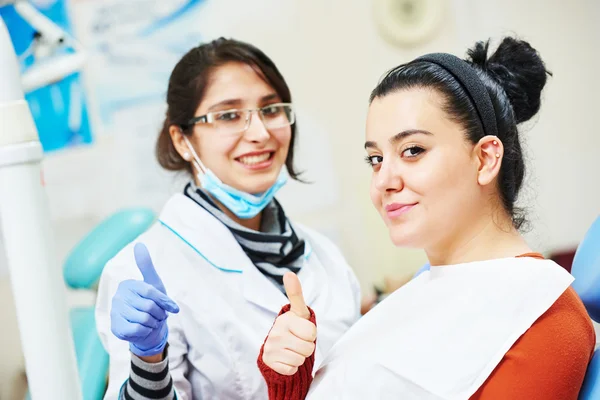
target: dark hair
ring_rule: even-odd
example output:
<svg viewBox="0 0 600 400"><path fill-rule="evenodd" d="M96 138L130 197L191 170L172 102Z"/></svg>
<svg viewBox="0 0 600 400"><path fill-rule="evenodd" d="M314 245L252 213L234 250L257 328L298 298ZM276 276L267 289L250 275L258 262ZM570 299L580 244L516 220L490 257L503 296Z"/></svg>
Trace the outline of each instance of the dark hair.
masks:
<svg viewBox="0 0 600 400"><path fill-rule="evenodd" d="M529 43L510 37L505 37L494 53L488 58L489 41L476 43L473 48L468 50L467 62L473 66L491 98L494 110L499 138L504 146L504 154L498 182L499 190L503 206L512 218L513 224L518 230L526 222L523 210L514 206L525 175L525 165L517 125L530 119L539 111L541 100L541 92L546 83L547 75L551 75L538 53ZM471 99L461 84L444 68L434 63L423 61L414 61L397 67L389 71L371 93L370 103L376 98L383 97L398 90L418 87L435 89L447 99L443 108L450 118L464 126L467 139L475 145L485 135L480 118Z"/></svg>
<svg viewBox="0 0 600 400"><path fill-rule="evenodd" d="M276 92L283 102L291 102L291 94L288 86L283 77L271 59L260 50L251 44L231 39L220 38L198 46L188 51L176 65L170 76L167 94L167 110L165 119L156 144L156 156L159 163L165 169L175 171L185 170L192 172L191 164L183 159L176 150L172 142L169 132L170 126L174 125L179 126L184 134L189 135L192 131L188 125L188 121L193 118L195 112L203 97L212 72L218 67L230 62L239 62L251 66ZM298 179L299 172L295 170L293 162L294 156L294 147L297 122L291 128L291 139L286 161L286 166L290 176L294 179Z"/></svg>

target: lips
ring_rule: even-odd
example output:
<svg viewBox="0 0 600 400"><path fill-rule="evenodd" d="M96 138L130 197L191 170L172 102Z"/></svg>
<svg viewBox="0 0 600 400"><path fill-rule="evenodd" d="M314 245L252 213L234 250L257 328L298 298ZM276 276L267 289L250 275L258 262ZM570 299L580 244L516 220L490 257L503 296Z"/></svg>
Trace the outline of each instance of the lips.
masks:
<svg viewBox="0 0 600 400"><path fill-rule="evenodd" d="M392 203L385 206L386 213L389 218L395 218L406 213L412 209L417 203L406 204L400 203Z"/></svg>
<svg viewBox="0 0 600 400"><path fill-rule="evenodd" d="M276 151L267 150L266 151L262 151L247 153L236 158L235 159L242 167L248 170L256 171L260 171L268 169L273 165L275 152Z"/></svg>
<svg viewBox="0 0 600 400"><path fill-rule="evenodd" d="M255 155L245 155L237 158L237 160L243 164L250 166L253 166L264 162L270 159L273 153L274 152L266 152L261 154Z"/></svg>

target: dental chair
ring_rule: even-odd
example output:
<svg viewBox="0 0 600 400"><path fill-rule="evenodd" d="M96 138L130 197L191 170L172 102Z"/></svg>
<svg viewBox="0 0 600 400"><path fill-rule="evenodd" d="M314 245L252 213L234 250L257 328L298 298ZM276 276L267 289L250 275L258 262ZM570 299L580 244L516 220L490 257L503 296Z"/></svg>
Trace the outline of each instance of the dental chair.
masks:
<svg viewBox="0 0 600 400"><path fill-rule="evenodd" d="M422 273L430 270L430 264L428 263L426 263L414 274L413 279L420 275Z"/></svg>
<svg viewBox="0 0 600 400"><path fill-rule="evenodd" d="M574 289L578 294L585 305L586 309L592 320L600 323L600 215L588 230L584 238L578 247L574 259L571 270L571 274L576 278L572 285ZM587 370L585 379L579 397L580 400L587 400L600 399L600 350L597 349L595 352Z"/></svg>
<svg viewBox="0 0 600 400"><path fill-rule="evenodd" d="M149 228L156 218L152 210L144 208L131 208L116 212L104 220L88 233L73 249L68 256L64 265L63 274L65 282L71 289L88 290L94 290L106 263L128 244ZM94 306L74 308L70 310L70 320L76 355L78 371L84 400L99 400L103 398L106 387L106 381L108 370L109 358L100 341L96 329Z"/></svg>

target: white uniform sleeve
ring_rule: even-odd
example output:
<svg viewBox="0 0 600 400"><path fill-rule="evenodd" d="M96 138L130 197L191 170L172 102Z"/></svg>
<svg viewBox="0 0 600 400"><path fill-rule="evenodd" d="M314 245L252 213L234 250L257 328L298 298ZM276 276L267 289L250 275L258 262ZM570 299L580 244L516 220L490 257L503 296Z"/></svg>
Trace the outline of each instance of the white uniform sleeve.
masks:
<svg viewBox="0 0 600 400"><path fill-rule="evenodd" d="M141 279L141 275L135 266L132 253L131 262L127 262L127 257L121 254L107 264L102 274L99 285L95 311L97 330L101 341L110 358L108 387L104 399L109 400L118 400L121 388L130 376L131 355L128 342L119 339L112 334L110 316L112 300L120 282L129 279ZM185 400L192 399L191 386L185 377L187 373L187 345L183 331L176 315L170 315L168 320L169 332L169 366L178 400ZM177 298L172 299L177 303Z"/></svg>

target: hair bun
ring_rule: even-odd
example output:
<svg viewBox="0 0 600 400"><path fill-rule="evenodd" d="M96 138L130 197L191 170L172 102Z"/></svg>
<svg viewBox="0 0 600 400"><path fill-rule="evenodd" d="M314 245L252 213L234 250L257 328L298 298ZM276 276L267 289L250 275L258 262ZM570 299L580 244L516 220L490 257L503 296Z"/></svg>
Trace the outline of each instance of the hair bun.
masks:
<svg viewBox="0 0 600 400"><path fill-rule="evenodd" d="M510 37L505 37L494 53L487 59L489 41L476 43L474 47L468 51L469 61L483 70L504 89L512 106L517 124L529 120L539 111L541 100L541 93L547 81L547 76L552 74L546 70L545 65L538 52L527 42Z"/></svg>

